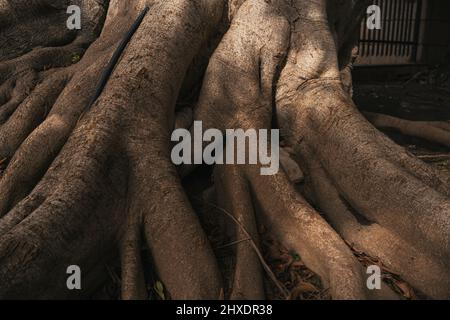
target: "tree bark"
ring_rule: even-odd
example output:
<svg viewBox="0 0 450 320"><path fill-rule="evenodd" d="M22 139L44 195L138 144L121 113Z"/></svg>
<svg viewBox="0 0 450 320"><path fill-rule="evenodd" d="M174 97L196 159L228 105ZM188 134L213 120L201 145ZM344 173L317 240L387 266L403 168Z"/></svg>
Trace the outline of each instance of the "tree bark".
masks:
<svg viewBox="0 0 450 320"><path fill-rule="evenodd" d="M169 299L217 299L221 298L240 299L265 299L264 276L270 272L261 257L259 226L263 224L282 244L300 255L307 267L317 274L334 299L397 298L387 286L376 292L367 289L365 272L346 242L377 258L429 298L450 298L450 178L412 156L373 127L358 110L351 99L351 69L360 21L368 1L244 0L147 0L75 1L83 10L83 28L75 33L65 28L67 2L13 0L0 8L0 161L5 158L7 165L0 177L0 298L77 298L92 295L105 276L101 266L110 261L120 261L122 299L148 299L146 261L150 259ZM232 218L235 239L252 238L235 244L231 288L227 284L208 237L181 184L180 171L176 168L170 160L171 134L174 127L190 127L194 119L202 121L204 129L271 129L275 118L279 123L286 143L291 147L308 187L313 191L312 200L298 192L283 169L275 176L260 176L261 165L215 165L214 186L218 196L215 205ZM100 97L90 106L101 75L127 30L146 5L151 8L123 53ZM83 271L83 291L66 290L66 267L78 264ZM176 104L184 92L195 91L196 86L201 88L194 106L177 113ZM426 137L436 139L435 133L449 128L435 125ZM21 33L18 42L6 40Z"/></svg>

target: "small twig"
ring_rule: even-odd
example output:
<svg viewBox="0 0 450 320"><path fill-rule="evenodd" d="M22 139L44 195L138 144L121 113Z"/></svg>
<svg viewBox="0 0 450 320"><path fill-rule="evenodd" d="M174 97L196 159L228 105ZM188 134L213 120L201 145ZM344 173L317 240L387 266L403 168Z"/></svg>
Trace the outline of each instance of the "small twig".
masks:
<svg viewBox="0 0 450 320"><path fill-rule="evenodd" d="M419 72L418 72L415 74L413 76L403 83L403 86L407 86L406 85L420 77L424 72L425 71L421 71Z"/></svg>
<svg viewBox="0 0 450 320"><path fill-rule="evenodd" d="M266 262L258 247L255 242L251 236L242 224L231 214L224 209L214 204L209 202L204 202L207 204L221 211L222 212L235 222L249 239L251 245L258 257L263 267L267 273L270 278L280 291L283 295L285 299L289 299L289 292L284 285L279 282L274 274Z"/></svg>
<svg viewBox="0 0 450 320"><path fill-rule="evenodd" d="M0 159L0 173L1 175L6 168L7 166L7 158L3 158L5 159Z"/></svg>
<svg viewBox="0 0 450 320"><path fill-rule="evenodd" d="M243 242L251 240L250 238L246 238L246 239L237 240L224 245L222 245L215 248L217 249L221 249L235 245L236 245Z"/></svg>
<svg viewBox="0 0 450 320"><path fill-rule="evenodd" d="M121 282L120 278L117 275L111 268L109 265L105 265L106 268L108 273L109 273L109 275L115 284L120 286Z"/></svg>
<svg viewBox="0 0 450 320"><path fill-rule="evenodd" d="M433 155L418 155L417 158L421 159L438 160L445 160L450 159L450 154L437 154Z"/></svg>

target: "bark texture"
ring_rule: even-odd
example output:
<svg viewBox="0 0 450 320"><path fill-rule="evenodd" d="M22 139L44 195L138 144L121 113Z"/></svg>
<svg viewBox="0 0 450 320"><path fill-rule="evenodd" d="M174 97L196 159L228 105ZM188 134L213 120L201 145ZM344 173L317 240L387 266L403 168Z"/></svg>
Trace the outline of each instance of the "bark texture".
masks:
<svg viewBox="0 0 450 320"><path fill-rule="evenodd" d="M244 0L74 0L82 9L82 29L76 32L65 29L67 1L0 1L0 163L7 163L0 177L0 298L88 298L102 282L106 262L120 260L122 299L148 299L148 280L144 262L149 260L168 297L175 299L265 299L264 273L271 274L261 256L259 227L262 223L285 247L298 253L308 268L317 274L334 299L397 298L387 286L375 291L367 290L365 270L347 244L378 258L428 298L450 298L450 179L411 155L376 129L358 110L351 99L351 67L359 23L368 1ZM261 165L215 165L213 205L232 219L231 228L236 241L231 280L228 284L209 239L181 184L180 174L193 168L176 168L170 160L170 136L175 127L189 128L194 120L202 120L204 129L271 129L276 118L291 153L281 158L284 169L274 176L260 176ZM366 115L376 126L388 126L448 145L448 125L423 123L412 124L377 115ZM123 53L100 97L91 105L100 76L126 32L146 5L151 8ZM66 290L66 267L78 264L83 271L83 291ZM177 100L192 92L194 104L177 111ZM301 194L291 181L302 181L310 192Z"/></svg>

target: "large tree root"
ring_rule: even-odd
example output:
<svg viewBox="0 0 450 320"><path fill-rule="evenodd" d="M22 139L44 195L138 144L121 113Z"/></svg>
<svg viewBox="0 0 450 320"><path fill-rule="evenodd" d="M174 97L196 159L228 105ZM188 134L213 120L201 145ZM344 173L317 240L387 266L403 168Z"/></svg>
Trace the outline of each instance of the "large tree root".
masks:
<svg viewBox="0 0 450 320"><path fill-rule="evenodd" d="M450 236L449 222L450 202L448 196L448 177L442 177L436 171L417 160L370 125L359 113L341 83L335 50L335 43L327 26L323 25L326 12L322 2L311 5L311 13L323 12L314 18L317 23L316 29L309 32L304 32L292 41L290 54L278 84L277 102L281 119L290 144L294 146L299 157L309 164L321 208L332 217L343 237L377 256L386 258L392 267L420 290L433 297L450 297L448 269ZM309 64L304 63L304 55L310 52L304 48L303 41L307 33L311 43L321 43L311 50L319 50L321 59L315 59ZM346 205L363 216L368 226L359 227ZM303 19L296 23L303 30L311 30ZM439 274L423 274L428 267ZM414 275L408 271L418 271ZM357 235L364 232L365 236Z"/></svg>
<svg viewBox="0 0 450 320"><path fill-rule="evenodd" d="M80 62L50 75L32 92L27 101L22 104L2 128L2 135L0 139L0 158L11 158L10 163L0 183L0 217L32 189L36 181L40 178L56 155L60 150L73 130L81 116L89 105L102 71L111 55L114 47L120 41L120 35L116 31L125 31L132 21L132 17L117 17L119 28L109 29L104 29L101 36L89 49ZM55 103L49 106L43 105L50 110L42 115L45 119L40 123L32 124L37 120L35 116L39 109L35 103L42 105L39 101L43 95L47 95L46 103L51 103L51 97L58 91L54 86L60 85L64 88L57 97ZM66 83L61 83L62 79L67 79Z"/></svg>
<svg viewBox="0 0 450 320"><path fill-rule="evenodd" d="M19 80L15 81L14 87L11 92L5 94L9 97L9 101L1 106L0 113L0 124L3 124L16 109L19 104L26 98L33 89L36 83L37 78L35 72L26 72Z"/></svg>
<svg viewBox="0 0 450 320"><path fill-rule="evenodd" d="M252 200L246 179L241 174L239 168L231 166L219 166L215 174L216 188L219 206L233 215L240 225L235 225L233 234L236 241L243 239L250 239L241 243L235 244L235 263L231 288L230 299L264 299L265 295L264 290L262 268L261 263L253 245L259 246L259 239L257 225L255 218Z"/></svg>
<svg viewBox="0 0 450 320"><path fill-rule="evenodd" d="M0 128L0 153L1 157L8 158L13 155L20 145L37 126L46 118L57 98L64 88L68 81L68 77L65 71L58 71L48 76L42 83L37 85L35 89Z"/></svg>
<svg viewBox="0 0 450 320"><path fill-rule="evenodd" d="M310 176L310 180L315 193L315 203L327 214L327 218L344 239L369 255L377 257L392 270L400 271L405 280L419 288L426 291L430 296L445 297L449 286L448 279L442 276L446 273L447 268L443 262L428 253L419 250L403 239L399 235L375 222L367 220L354 211L350 204L343 198L320 164L308 149L304 148L302 152L302 163L307 163L306 170Z"/></svg>
<svg viewBox="0 0 450 320"><path fill-rule="evenodd" d="M93 267L94 258L98 253L111 251L120 234L120 227L129 214L124 247L131 242L139 243L139 232L135 224L140 221L157 270L172 298L218 298L220 293L220 277L211 249L179 183L176 172L169 160L168 137L173 118L175 100L173 94L179 90L184 75L192 59L220 16L222 5L220 1L192 2L181 0L168 3L164 1L156 2L154 10L147 16L119 64L104 93L90 111L77 123L92 96L98 76L111 51L110 46L116 42L113 32L106 30L79 63L85 70L74 67L75 74L57 99L45 121L31 133L15 152L2 180L2 214L6 214L1 221L0 296L5 297L20 297L26 292L28 297L68 295L64 279L66 266L78 263L87 274ZM147 1L140 1L139 6L125 17L118 17L115 22L107 21L107 25L123 24L124 30ZM128 268L129 256L124 249L124 282L142 281L142 276L133 276L137 271ZM124 284L124 298L143 297L143 290L138 288L130 291ZM23 198L45 171L44 176L29 195ZM40 285L47 292L26 290ZM58 151L58 156L49 169L44 170ZM159 202L160 206L153 207L152 202ZM49 280L50 274L58 274ZM50 265L55 272L49 273ZM118 194L112 188L119 188ZM151 41L156 37L161 41Z"/></svg>
<svg viewBox="0 0 450 320"><path fill-rule="evenodd" d="M298 253L307 266L320 275L324 286L330 289L331 296L335 299L358 299L370 297L370 293L365 291L363 271L359 263L345 244L329 225L295 191L285 176L281 173L274 177L260 176L258 167L250 168L244 170L226 166L216 177L220 178L218 192L222 191L226 210L232 213L249 232L253 240L257 242L258 237L254 214L258 212L258 220L268 226L269 231L275 235L288 249ZM236 263L232 288L231 298L238 298L255 299L263 297L260 262L249 241L236 244ZM242 239L245 237L236 225L236 239ZM272 195L269 199L266 194L268 189Z"/></svg>
<svg viewBox="0 0 450 320"><path fill-rule="evenodd" d="M189 121L175 120L175 104L190 64L216 29L221 35L231 16L233 20L210 60L193 118L202 121L204 129L271 129L275 105L286 140L292 146L315 193L314 198L332 226L297 192L283 171L273 176L260 175L261 165L218 165L214 174L219 203L233 218L235 263L227 299L265 298L263 272L268 271L260 256L258 226L261 222L289 249L298 253L309 268L318 274L334 299L392 298L391 290L368 291L363 268L344 240L378 257L429 297L449 297L449 179L413 157L376 130L358 111L350 99L351 83L346 68L351 60L354 24L346 17L336 20L328 15L326 1L240 0L226 2L219 0L128 1L111 0L105 21L100 14L103 7L97 1L79 2L88 8L86 34L62 33L47 41L39 36L27 46L15 46L0 55L0 109L4 122L0 127L0 160L8 157L9 163L0 181L0 297L9 298L85 297L92 293L102 278L102 265L110 259L121 258L122 299L146 299L148 282L142 261L149 259L169 298L221 299L225 284L210 243L181 185L177 172L170 159L170 134L175 125L186 126ZM123 54L101 96L90 106L98 81L122 35L146 4L152 7ZM14 14L36 17L37 25L50 19L42 10L52 5L46 1L32 1L24 11L11 12L25 3L20 0L13 0L17 6L2 7L0 17L12 16L1 23L12 28L18 20ZM79 264L83 273L83 291L66 290L66 267ZM344 10L360 16L363 7L351 1ZM76 64L66 56L75 50L82 58ZM36 44L59 43L58 47L35 48ZM100 37L85 50L99 33Z"/></svg>
<svg viewBox="0 0 450 320"><path fill-rule="evenodd" d="M251 129L270 128L272 110L271 101L278 68L282 63L288 40L284 36L289 28L289 21L279 12L285 10L283 1L278 7L256 0L245 2L239 10L230 28L212 57L206 75L199 102L195 111L195 120L202 120L205 128L238 128ZM297 194L284 173L271 177L261 176L258 170L259 166L252 166L240 168L224 165L216 177L222 205L240 221L257 242L258 236L256 230L254 207L258 208L266 224L283 244L299 253L309 267L320 275L326 287L330 288L331 295L337 299L366 298L371 295L366 291L362 268L347 246L329 225ZM243 242L236 245L236 266L231 297L248 298L261 298L261 267L253 250L248 242ZM237 227L236 239L240 239L244 236ZM232 58L228 52L234 52Z"/></svg>

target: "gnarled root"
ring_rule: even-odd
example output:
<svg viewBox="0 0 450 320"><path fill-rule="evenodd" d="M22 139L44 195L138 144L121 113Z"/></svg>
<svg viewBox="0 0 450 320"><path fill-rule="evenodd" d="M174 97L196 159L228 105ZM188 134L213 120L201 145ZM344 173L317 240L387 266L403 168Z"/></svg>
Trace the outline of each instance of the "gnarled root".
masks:
<svg viewBox="0 0 450 320"><path fill-rule="evenodd" d="M179 183L175 169L169 159L168 135L173 119L175 98L189 64L221 16L222 1L156 1L154 10L147 16L124 54L103 94L91 108L87 109L101 71L112 52L111 48L117 41L115 22L126 28L147 1L140 1L130 14L118 17L91 47L78 64L71 67L71 80L66 84L65 73L46 79L29 98L30 104L53 81L66 88L55 95L56 101L50 113L40 125L19 122L32 118L28 103L20 107L20 112L31 115L25 119L14 113L10 119L12 128L19 128L4 139L3 148L14 155L1 181L0 260L0 297L61 297L78 295L66 288L66 267L79 264L86 279L92 279L109 253L116 255L116 246L122 249L124 274L123 298L146 298L138 254L131 263L129 258L140 249L140 230L144 231L146 242L151 251L156 269L171 298L218 298L220 294L221 280L212 251ZM86 297L91 291L89 282L81 294Z"/></svg>
<svg viewBox="0 0 450 320"><path fill-rule="evenodd" d="M175 124L175 103L189 66L221 19L224 3L220 0L125 1L113 0L99 38L84 52L103 23L95 1L87 33L69 39L65 32L59 47L35 48L35 41L24 51L14 47L0 63L0 111L4 122L0 127L0 162L6 156L10 161L0 181L0 297L9 298L87 297L98 284L103 264L120 253L122 261L122 299L148 299L146 272L142 265L141 247L149 248L153 268L171 299L220 298L223 291L223 280L211 246L185 193L170 158L170 133ZM390 290L368 292L362 267L342 238L378 257L429 297L449 297L449 179L418 160L377 131L358 111L349 97L350 82L344 69L349 53L347 30L352 29L350 21L328 21L326 1L238 0L230 2L231 25L211 58L194 116L207 129L271 129L275 101L281 126L315 192L316 201L336 230L296 191L283 171L271 176L260 175L261 165L218 165L215 175L220 204L233 220L236 240L245 240L235 244L236 260L229 298L264 298L263 271L269 271L259 255L258 226L262 221L287 248L297 252L309 268L318 274L334 299L391 297ZM101 96L90 105L99 78L122 34L144 6L150 4L152 8L124 52ZM84 275L83 292L70 292L66 286L68 265L79 265ZM32 16L43 7L51 7L48 1L33 1L23 14ZM68 60L67 54L73 50L84 54L78 64ZM14 24L14 18L7 18L2 24ZM8 16L10 8L6 7L0 17ZM189 121L179 121L176 126L185 126Z"/></svg>
<svg viewBox="0 0 450 320"><path fill-rule="evenodd" d="M314 16L319 27L306 33L311 27L302 19L296 23L305 31L292 41L290 55L278 82L277 103L282 127L286 133L289 144L294 147L298 156L308 164L318 197L320 206L336 225L344 238L361 246L362 250L373 252L379 257L383 256L396 272L409 279L412 285L432 297L449 297L449 262L450 252L449 226L450 202L447 178L415 158L378 131L359 113L342 84L338 67L335 43L327 26L321 23L326 17L326 8L322 1L311 5L311 13L321 12L323 16ZM310 43L320 43L315 49L322 53L308 64L304 63L304 57L312 48L304 48L303 39L307 33ZM359 213L369 225L361 228L349 214L350 210ZM426 275L422 273L406 274L410 271L426 270L427 266L440 274Z"/></svg>
<svg viewBox="0 0 450 320"><path fill-rule="evenodd" d="M232 214L236 222L233 233L236 241L245 240L234 245L235 253L235 262L232 282L230 285L231 288L230 299L264 299L265 297L262 273L262 266L258 256L259 244L259 238L255 213L248 183L237 166L232 166L225 165L218 166L215 173L216 189L218 196L218 203L221 208Z"/></svg>
<svg viewBox="0 0 450 320"><path fill-rule="evenodd" d="M195 111L195 120L202 120L205 127L255 129L270 128L272 108L270 104L278 68L282 63L289 39L284 36L289 29L289 22L284 15L280 14L280 9L287 10L285 6L278 7L263 1L246 1L240 8L230 28L211 59L206 75L199 102ZM361 266L344 242L326 222L297 194L283 172L273 176L261 176L257 166L229 167L225 164L216 175L218 190L222 190L223 204L227 209L249 232L257 243L254 211L251 206L259 208L268 226L287 247L298 252L309 267L320 275L335 299L353 299L370 297L365 288L365 283ZM248 242L237 243L236 254L236 268L231 297L260 298L260 271L255 254ZM250 284L248 272L242 270L244 262L253 270L252 282ZM231 62L229 52L234 52L240 58ZM242 238L242 233L236 232L237 239ZM272 31L268 34L264 33L268 30Z"/></svg>
<svg viewBox="0 0 450 320"><path fill-rule="evenodd" d="M404 280L432 296L437 297L445 297L449 286L448 278L444 277L447 267L440 260L426 252L422 252L403 239L399 235L375 222L366 220L356 212L341 195L320 164L315 159L313 154L304 148L302 153L303 163L308 163L307 169L316 197L317 206L327 214L327 218L342 237L359 249L374 257L378 257L389 269L400 271Z"/></svg>

